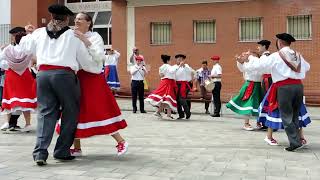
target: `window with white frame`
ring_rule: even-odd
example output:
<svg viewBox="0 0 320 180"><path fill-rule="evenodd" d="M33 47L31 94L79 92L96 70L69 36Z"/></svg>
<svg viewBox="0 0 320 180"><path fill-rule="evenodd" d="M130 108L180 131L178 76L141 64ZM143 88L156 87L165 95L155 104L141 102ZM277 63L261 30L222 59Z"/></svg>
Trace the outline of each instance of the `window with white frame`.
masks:
<svg viewBox="0 0 320 180"><path fill-rule="evenodd" d="M248 18L240 18L239 21L239 40L243 42L253 42L258 41L263 38L262 37L263 32L262 31L263 28L262 23L262 18L260 17L252 17Z"/></svg>
<svg viewBox="0 0 320 180"><path fill-rule="evenodd" d="M171 31L171 22L152 22L151 25L151 44L158 45L166 44L170 44L171 42L171 36L172 32Z"/></svg>
<svg viewBox="0 0 320 180"><path fill-rule="evenodd" d="M215 20L197 20L193 22L194 28L194 42L199 43L214 43L216 40L216 29Z"/></svg>
<svg viewBox="0 0 320 180"><path fill-rule="evenodd" d="M111 12L111 1L109 0L65 0L65 5L71 9L74 13L85 12L86 12L92 17L93 23L93 30L94 32L98 32L100 34L104 41L105 48L110 48L112 43L112 38L111 40L112 35ZM75 16L74 16L70 19L70 23L69 26L74 26L74 20Z"/></svg>
<svg viewBox="0 0 320 180"><path fill-rule="evenodd" d="M307 40L312 39L312 16L310 15L301 15L297 16L288 16L287 19L287 32L292 35L298 40Z"/></svg>

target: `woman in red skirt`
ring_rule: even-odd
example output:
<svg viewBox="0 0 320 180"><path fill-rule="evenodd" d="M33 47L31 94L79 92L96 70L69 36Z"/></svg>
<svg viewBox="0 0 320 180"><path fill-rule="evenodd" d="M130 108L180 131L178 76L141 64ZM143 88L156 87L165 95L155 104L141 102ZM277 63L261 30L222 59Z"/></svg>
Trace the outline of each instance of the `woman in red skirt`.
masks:
<svg viewBox="0 0 320 180"><path fill-rule="evenodd" d="M164 64L159 68L159 74L161 78L161 81L159 87L148 96L145 100L145 101L150 103L153 106L158 107L157 111L154 114L155 116L162 117L161 113L165 108L167 111L167 118L171 120L174 119L171 115L171 112L177 110L176 93L177 88L175 80L175 69L170 65L168 63L170 60L170 56L166 55L161 55L161 58Z"/></svg>
<svg viewBox="0 0 320 180"><path fill-rule="evenodd" d="M2 101L2 109L3 113L8 114L8 119L10 119L11 113L18 112L23 112L25 118L26 124L22 131L25 132L29 132L31 129L31 112L34 112L37 106L36 86L36 82L31 73L29 69L29 66L31 62L32 56L24 53L19 45L21 38L26 35L24 28L20 27L15 27L10 32L14 38L14 45L10 45L6 47L3 51L1 56L2 60L1 65L6 67L0 67L6 69ZM8 130L11 131L11 129Z"/></svg>
<svg viewBox="0 0 320 180"><path fill-rule="evenodd" d="M118 131L127 127L127 122L121 117L121 112L109 86L105 83L105 79L102 70L105 55L104 54L104 42L99 34L91 31L92 27L92 18L86 13L78 13L75 19L75 35L84 42L93 58L93 62L89 63L92 68L95 73L88 72L81 70L77 73L80 82L81 94L79 119L75 136L74 149L70 149L72 156L81 156L82 153L81 148L80 139L98 135L111 135L117 142L117 154L120 155L125 154L128 148L128 144L122 137ZM59 133L59 124L57 130Z"/></svg>

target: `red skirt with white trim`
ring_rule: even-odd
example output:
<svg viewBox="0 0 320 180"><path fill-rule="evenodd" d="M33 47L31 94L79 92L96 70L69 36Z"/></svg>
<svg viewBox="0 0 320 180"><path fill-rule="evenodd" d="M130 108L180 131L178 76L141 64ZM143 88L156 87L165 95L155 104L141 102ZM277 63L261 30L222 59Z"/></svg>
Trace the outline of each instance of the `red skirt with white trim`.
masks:
<svg viewBox="0 0 320 180"><path fill-rule="evenodd" d="M175 80L171 79L162 79L158 88L151 93L145 100L145 101L149 103L153 106L159 107L161 102L162 103L167 104L170 108L171 110L176 111L177 109L176 95L177 87Z"/></svg>
<svg viewBox="0 0 320 180"><path fill-rule="evenodd" d="M28 68L22 75L17 74L17 73L10 69L9 69L5 71L5 79L3 93L2 106L2 110L6 113L11 113L17 111L35 111L37 104L36 86L36 82Z"/></svg>
<svg viewBox="0 0 320 180"><path fill-rule="evenodd" d="M115 133L119 130L127 127L127 123L121 116L121 112L117 103L109 87L105 82L104 74L95 74L87 72L82 70L77 73L80 83L81 90L80 111L76 133L74 138L85 138L97 135L106 135ZM58 124L56 129L59 134L60 129L60 125Z"/></svg>

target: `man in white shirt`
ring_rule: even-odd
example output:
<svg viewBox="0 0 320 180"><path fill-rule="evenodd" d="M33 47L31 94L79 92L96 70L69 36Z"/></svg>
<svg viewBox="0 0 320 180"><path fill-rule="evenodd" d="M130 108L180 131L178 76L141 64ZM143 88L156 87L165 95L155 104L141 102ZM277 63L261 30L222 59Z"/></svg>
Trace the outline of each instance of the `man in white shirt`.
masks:
<svg viewBox="0 0 320 180"><path fill-rule="evenodd" d="M306 72L310 70L310 66L299 53L290 48L291 43L295 41L294 37L286 33L276 34L277 40L277 48L279 51L272 54L265 59L261 60L247 53L243 54L242 58L238 59L238 62L242 63L245 69L250 71L254 70L263 72L264 73L271 73L273 84L272 89L270 89L269 108L268 106L270 112L279 107L280 114L290 145L290 146L284 149L287 151L294 151L302 147L301 139L299 133L299 111L303 101L303 86L301 80L305 78ZM249 59L253 63L243 63L248 60Z"/></svg>
<svg viewBox="0 0 320 180"><path fill-rule="evenodd" d="M140 50L136 47L133 48L133 53L130 58L130 64L133 65L137 63L136 57L140 56L140 57L144 58L144 56L140 54ZM145 63L145 59L142 63L143 65L147 65Z"/></svg>
<svg viewBox="0 0 320 180"><path fill-rule="evenodd" d="M139 99L140 111L142 113L146 113L145 109L144 108L144 78L147 72L143 62L144 60L145 59L141 56L137 56L136 58L135 56L136 64L130 67L131 81L131 87L132 99L133 113L136 113L137 109L137 98L139 95Z"/></svg>
<svg viewBox="0 0 320 180"><path fill-rule="evenodd" d="M75 157L70 155L70 148L73 143L75 131L77 126L78 115L80 106L80 86L75 72L81 68L86 71L93 73L101 73L101 67L89 65L92 64L92 58L83 42L75 36L74 31L68 27L69 19L73 14L68 8L62 5L55 4L50 6L48 10L51 14L52 19L46 27L37 29L23 38L20 43L27 53L31 53L37 57L37 66L39 70L37 77L37 87L38 115L37 138L36 145L33 154L34 161L40 166L45 165L48 157L48 148L51 142L57 120L61 117L61 131L54 150L54 158L60 160L73 160ZM26 29L32 29L30 26L26 26Z"/></svg>
<svg viewBox="0 0 320 180"><path fill-rule="evenodd" d="M177 63L173 68L175 68L176 72L176 80L178 88L177 97L177 108L179 116L178 119L182 119L182 118L186 117L186 119L189 119L191 115L190 108L187 101L188 97L188 93L190 92L191 88L189 83L192 79L194 70L187 64L185 64L185 62L186 56L182 54L179 54L175 56Z"/></svg>
<svg viewBox="0 0 320 180"><path fill-rule="evenodd" d="M213 117L220 117L221 105L221 99L220 97L222 84L221 83L222 72L222 68L219 63L220 59L220 57L218 56L212 56L211 59L213 62L214 63L213 68L212 68L210 77L213 78L214 83L215 85L213 90L212 91L214 107L214 114L210 115Z"/></svg>

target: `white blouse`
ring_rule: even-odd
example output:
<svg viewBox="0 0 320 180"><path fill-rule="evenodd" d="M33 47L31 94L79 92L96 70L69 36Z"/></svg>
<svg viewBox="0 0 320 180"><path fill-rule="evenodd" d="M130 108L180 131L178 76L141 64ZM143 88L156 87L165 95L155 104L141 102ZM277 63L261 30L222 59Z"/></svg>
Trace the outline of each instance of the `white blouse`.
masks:
<svg viewBox="0 0 320 180"><path fill-rule="evenodd" d="M105 55L105 66L109 65L113 65L117 66L117 65L119 61L120 53L118 51L114 50L114 53L109 55Z"/></svg>
<svg viewBox="0 0 320 180"><path fill-rule="evenodd" d="M100 69L100 74L103 67L103 64L105 60L104 45L104 43L102 37L96 32L94 32L88 31L85 35L91 43L91 46L88 47L89 53L92 57L93 61L89 61L90 64L87 64L98 69Z"/></svg>
<svg viewBox="0 0 320 180"><path fill-rule="evenodd" d="M164 78L171 79L175 80L175 69L173 68L174 67L168 64L163 64L159 69L159 74L164 76L160 79L166 79Z"/></svg>
<svg viewBox="0 0 320 180"><path fill-rule="evenodd" d="M264 74L258 71L252 71L254 70L250 71L251 70L247 71L246 70L243 66L246 64L253 63L249 61L249 62L242 64L238 62L237 61L237 66L241 73L242 71L243 75L243 78L248 81L261 82L262 76Z"/></svg>

